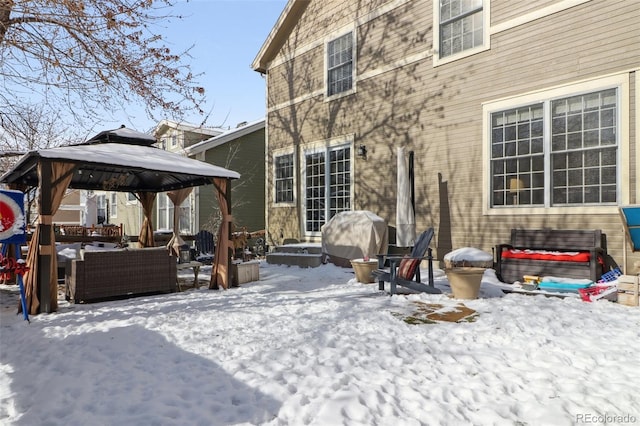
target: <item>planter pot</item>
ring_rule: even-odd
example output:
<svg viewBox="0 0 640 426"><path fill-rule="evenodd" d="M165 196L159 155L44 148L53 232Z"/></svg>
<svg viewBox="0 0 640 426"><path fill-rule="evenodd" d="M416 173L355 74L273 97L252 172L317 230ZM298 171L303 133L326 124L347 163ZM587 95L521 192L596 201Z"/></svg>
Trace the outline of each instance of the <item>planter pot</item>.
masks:
<svg viewBox="0 0 640 426"><path fill-rule="evenodd" d="M351 264L355 272L357 281L364 283L374 283L374 278L372 274L373 270L377 269L378 264L377 260L371 260L355 259L350 261Z"/></svg>
<svg viewBox="0 0 640 426"><path fill-rule="evenodd" d="M458 299L477 299L479 294L480 287L485 268L475 267L456 267L445 270L454 297Z"/></svg>

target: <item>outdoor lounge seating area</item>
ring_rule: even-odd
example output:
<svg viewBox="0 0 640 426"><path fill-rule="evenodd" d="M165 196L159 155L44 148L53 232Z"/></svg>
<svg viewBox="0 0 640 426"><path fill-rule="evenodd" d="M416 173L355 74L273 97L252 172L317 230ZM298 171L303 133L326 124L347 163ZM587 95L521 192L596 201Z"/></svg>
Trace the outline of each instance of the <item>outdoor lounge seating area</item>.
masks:
<svg viewBox="0 0 640 426"><path fill-rule="evenodd" d="M109 250L89 250L85 249L81 258L66 261L65 271L66 299L72 303L89 302L126 296L155 293L168 293L176 291L177 262L176 257L170 254L169 250L165 247L142 248Z"/></svg>
<svg viewBox="0 0 640 426"><path fill-rule="evenodd" d="M522 281L524 276L549 276L598 281L605 271L604 263L607 255L606 236L599 230L569 230L547 229L534 230L528 229L512 229L510 243L496 245L495 269L498 276L504 283L513 283L517 281Z"/></svg>

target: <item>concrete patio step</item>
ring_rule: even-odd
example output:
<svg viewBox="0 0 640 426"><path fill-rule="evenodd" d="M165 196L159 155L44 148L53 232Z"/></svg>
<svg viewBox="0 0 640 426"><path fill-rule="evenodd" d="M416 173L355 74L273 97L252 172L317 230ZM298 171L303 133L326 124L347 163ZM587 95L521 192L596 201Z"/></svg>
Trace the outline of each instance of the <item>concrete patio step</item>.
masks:
<svg viewBox="0 0 640 426"><path fill-rule="evenodd" d="M274 252L279 253L312 254L322 254L322 249L321 244L315 244L311 243L307 244L301 243L291 244L277 246L274 248Z"/></svg>
<svg viewBox="0 0 640 426"><path fill-rule="evenodd" d="M266 256L267 263L272 264L277 264L293 266L298 266L302 268L318 267L323 264L323 258L321 246L320 244L309 244L300 243L296 244L283 245L275 247L273 252L268 253Z"/></svg>

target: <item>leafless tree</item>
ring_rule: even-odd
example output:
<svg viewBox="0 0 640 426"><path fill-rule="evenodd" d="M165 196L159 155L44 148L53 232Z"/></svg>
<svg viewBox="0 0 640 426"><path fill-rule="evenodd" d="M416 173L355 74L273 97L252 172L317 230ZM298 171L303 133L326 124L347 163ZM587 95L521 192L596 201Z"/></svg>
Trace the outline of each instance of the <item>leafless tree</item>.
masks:
<svg viewBox="0 0 640 426"><path fill-rule="evenodd" d="M70 112L76 121L95 116L98 111L122 109L129 104L143 102L150 117L154 117L154 111L176 117L189 110L198 110L205 90L198 86L188 64L184 63L188 56L188 50L177 54L170 50L160 34L165 26L181 17L170 15L171 0L47 0L0 0L0 111L24 98L35 100Z"/></svg>
<svg viewBox="0 0 640 426"><path fill-rule="evenodd" d="M45 105L40 104L36 105L22 104L9 107L0 112L0 175L8 170L17 162L21 155L31 150L46 148L80 140L71 136L73 133L60 122L60 112L48 110ZM36 197L36 192L34 188L24 188L27 207L27 223L30 223L30 213L33 209Z"/></svg>

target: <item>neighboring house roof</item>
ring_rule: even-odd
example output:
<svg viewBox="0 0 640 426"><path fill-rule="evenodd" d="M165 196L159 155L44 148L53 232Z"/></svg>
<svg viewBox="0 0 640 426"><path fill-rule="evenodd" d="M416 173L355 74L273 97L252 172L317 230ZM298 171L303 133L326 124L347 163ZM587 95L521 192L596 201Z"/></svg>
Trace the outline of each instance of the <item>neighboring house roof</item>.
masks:
<svg viewBox="0 0 640 426"><path fill-rule="evenodd" d="M220 134L224 131L222 129L210 127L206 127L183 122L177 122L169 120L164 119L158 123L153 132L154 135L161 135L165 133L170 129L175 129L181 131L191 132L211 136L215 136Z"/></svg>
<svg viewBox="0 0 640 426"><path fill-rule="evenodd" d="M187 155L194 155L208 150L228 142L239 138L243 136L265 128L265 119L261 119L225 132L219 135L193 145L185 149Z"/></svg>
<svg viewBox="0 0 640 426"><path fill-rule="evenodd" d="M264 74L269 64L278 53L310 2L309 0L289 0L284 9L258 53L251 66L253 70Z"/></svg>

